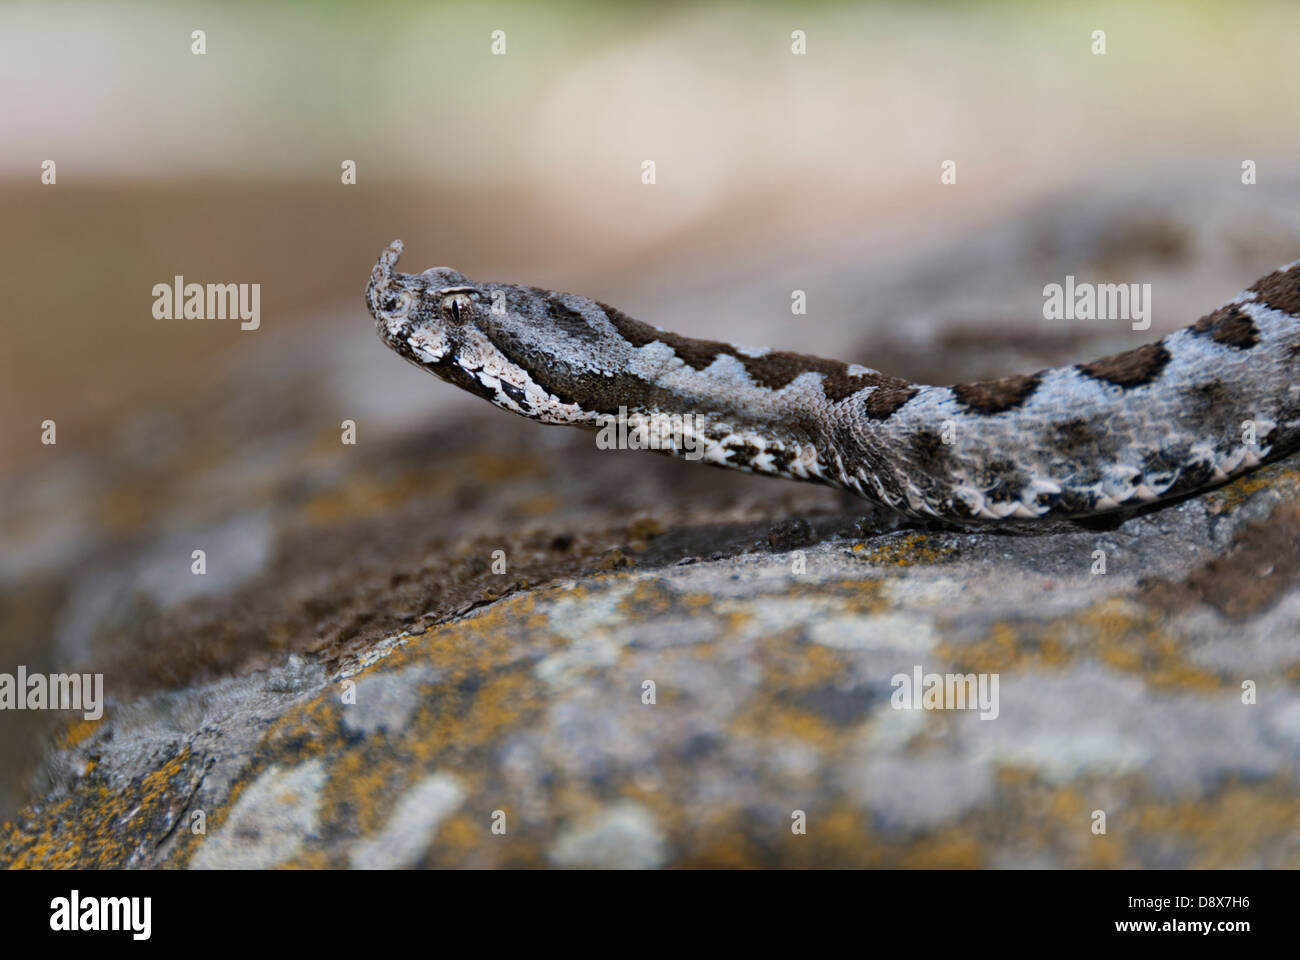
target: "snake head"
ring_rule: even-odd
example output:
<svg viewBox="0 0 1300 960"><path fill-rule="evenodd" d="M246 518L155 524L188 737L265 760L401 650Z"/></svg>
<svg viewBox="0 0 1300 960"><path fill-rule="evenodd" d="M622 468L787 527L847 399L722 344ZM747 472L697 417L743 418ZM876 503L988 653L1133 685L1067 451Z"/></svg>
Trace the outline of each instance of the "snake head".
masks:
<svg viewBox="0 0 1300 960"><path fill-rule="evenodd" d="M381 254L371 272L365 294L366 304L376 323L377 332L383 342L413 363L438 372L434 367L445 362L455 351L454 321L460 319L461 300L451 304L450 316L445 310L447 296L441 291L455 289L461 291L466 298L477 293L462 274L449 268L434 268L417 275L398 273L395 268L403 250L403 243L396 239Z"/></svg>
<svg viewBox="0 0 1300 960"><path fill-rule="evenodd" d="M617 330L605 306L588 298L516 284L477 283L450 267L433 268L416 275L398 273L394 268L403 247L396 241L379 256L367 287L367 304L376 321L378 333L386 345L420 368L517 414L548 423L596 423L617 393L634 346ZM641 380L623 377L622 383L633 391L645 386Z"/></svg>
<svg viewBox="0 0 1300 960"><path fill-rule="evenodd" d="M366 301L382 342L419 368L515 413L545 421L558 404L526 361L535 357L531 341L549 342L544 330L534 328L524 334L505 293L529 289L496 284L476 284L453 268L435 267L418 274L402 274L395 270L403 246L396 240L379 256L366 287ZM574 422L573 413L563 413L559 422Z"/></svg>

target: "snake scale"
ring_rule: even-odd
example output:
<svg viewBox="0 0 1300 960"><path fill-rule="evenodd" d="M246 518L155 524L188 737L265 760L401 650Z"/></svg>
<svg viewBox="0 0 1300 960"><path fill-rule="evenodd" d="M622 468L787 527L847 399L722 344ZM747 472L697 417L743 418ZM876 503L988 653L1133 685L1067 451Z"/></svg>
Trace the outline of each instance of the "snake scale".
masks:
<svg viewBox="0 0 1300 960"><path fill-rule="evenodd" d="M396 240L379 256L364 294L383 343L420 368L518 415L546 423L595 427L610 416L680 424L707 464L841 487L902 514L957 520L1088 516L1187 494L1214 484L1300 447L1300 260L1263 278L1219 309L1154 343L1087 363L953 386L922 386L851 363L681 336L652 327L593 299L521 285L474 282L453 269L438 267L413 275L394 271L403 246Z"/></svg>

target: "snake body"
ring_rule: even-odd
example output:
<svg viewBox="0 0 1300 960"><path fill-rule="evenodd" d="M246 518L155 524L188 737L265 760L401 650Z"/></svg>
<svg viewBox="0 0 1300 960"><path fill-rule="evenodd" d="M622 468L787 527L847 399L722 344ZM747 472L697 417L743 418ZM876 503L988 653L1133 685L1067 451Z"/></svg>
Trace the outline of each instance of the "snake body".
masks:
<svg viewBox="0 0 1300 960"><path fill-rule="evenodd" d="M545 423L592 427L621 414L642 424L683 423L704 461L717 466L837 486L903 514L958 520L1084 516L1183 495L1214 484L1300 447L1300 261L1275 271L1196 323L1151 344L1086 363L950 387L917 385L856 364L681 336L657 329L590 298L520 285L475 282L447 267L407 275L394 271L403 246L396 240L380 255L366 287L366 302L385 344L418 367L516 414Z"/></svg>

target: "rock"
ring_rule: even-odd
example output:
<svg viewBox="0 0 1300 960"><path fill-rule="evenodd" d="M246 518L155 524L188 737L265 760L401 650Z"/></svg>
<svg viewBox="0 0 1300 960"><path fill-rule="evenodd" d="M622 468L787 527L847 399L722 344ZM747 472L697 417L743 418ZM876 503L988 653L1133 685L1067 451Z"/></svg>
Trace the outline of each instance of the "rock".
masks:
<svg viewBox="0 0 1300 960"><path fill-rule="evenodd" d="M895 531L864 539L832 537L805 551L804 573L791 572L791 554L756 552L682 567L655 564L587 575L524 590L414 635L396 633L332 672L302 661L120 707L56 751L59 783L9 827L1 856L10 866L609 866L1018 865L1293 866L1300 697L1295 690L1300 590L1284 544L1299 543L1300 461L1291 459L1199 498L1126 520L1110 532L1065 528L1048 534ZM895 677L922 672L997 675L998 710L895 710ZM1231 556L1250 556L1261 535L1274 546L1283 587L1217 604L1198 587ZM1105 837L1089 832L1097 809L1109 816ZM805 811L807 834L791 833L792 813ZM1093 573L1096 549L1108 553L1106 574ZM206 836L189 829L197 810L206 817ZM493 811L502 811L506 833L493 834ZM1242 684L1250 681L1257 701L1244 704Z"/></svg>

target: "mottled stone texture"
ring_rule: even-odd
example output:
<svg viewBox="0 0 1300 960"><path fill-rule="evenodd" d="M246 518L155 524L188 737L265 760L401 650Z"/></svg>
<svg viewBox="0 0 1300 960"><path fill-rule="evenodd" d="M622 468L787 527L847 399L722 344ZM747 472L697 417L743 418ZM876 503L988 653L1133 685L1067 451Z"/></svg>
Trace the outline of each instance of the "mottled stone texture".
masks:
<svg viewBox="0 0 1300 960"><path fill-rule="evenodd" d="M55 756L59 782L10 826L0 857L11 866L837 866L1297 866L1297 760L1300 756L1300 603L1294 545L1300 538L1300 464L1290 461L1204 497L1100 531L1073 529L1029 535L902 530L868 537L831 535L797 552L755 552L692 564L597 571L524 590L419 633L390 636L333 669L304 660L177 693L157 694L66 731ZM998 674L998 713L893 709L892 675L923 671ZM206 837L186 829L195 810L207 816ZM1105 836L1090 831L1097 809L1107 813ZM807 834L791 832L795 810L806 814ZM1241 702L1245 681L1257 685L1256 704ZM1094 573L1097 549L1106 552L1106 574Z"/></svg>

